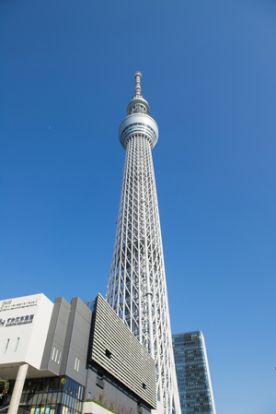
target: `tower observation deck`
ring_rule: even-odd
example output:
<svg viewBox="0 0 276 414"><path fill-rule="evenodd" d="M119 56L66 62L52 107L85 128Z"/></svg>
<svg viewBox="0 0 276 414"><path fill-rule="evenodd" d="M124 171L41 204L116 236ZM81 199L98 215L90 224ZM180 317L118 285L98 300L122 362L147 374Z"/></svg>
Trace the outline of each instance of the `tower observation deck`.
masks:
<svg viewBox="0 0 276 414"><path fill-rule="evenodd" d="M107 293L107 300L133 333L146 348L155 360L156 367L157 413L164 414L181 414L173 353L164 262L158 205L152 154L152 148L156 145L158 138L158 127L156 122L149 114L149 104L143 97L141 93L141 72L135 72L135 94L127 108L128 114L122 122L119 129L120 141L126 151L125 165L116 235Z"/></svg>

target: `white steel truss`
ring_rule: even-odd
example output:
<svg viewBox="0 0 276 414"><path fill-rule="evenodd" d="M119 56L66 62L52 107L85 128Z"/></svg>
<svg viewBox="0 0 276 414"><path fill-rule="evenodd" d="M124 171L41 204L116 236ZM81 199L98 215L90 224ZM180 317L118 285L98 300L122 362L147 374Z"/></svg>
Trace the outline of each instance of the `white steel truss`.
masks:
<svg viewBox="0 0 276 414"><path fill-rule="evenodd" d="M158 413L166 414L181 413L179 401L172 345L167 293L159 214L153 163L151 150L158 140L158 128L156 123L149 115L149 107L147 102L141 95L140 79L141 75L138 71L135 75L136 81L136 93L128 106L128 115L122 123L120 129L120 140L126 151L125 166L116 236L107 294L107 300L128 326L133 333L148 350L156 362L157 408Z"/></svg>

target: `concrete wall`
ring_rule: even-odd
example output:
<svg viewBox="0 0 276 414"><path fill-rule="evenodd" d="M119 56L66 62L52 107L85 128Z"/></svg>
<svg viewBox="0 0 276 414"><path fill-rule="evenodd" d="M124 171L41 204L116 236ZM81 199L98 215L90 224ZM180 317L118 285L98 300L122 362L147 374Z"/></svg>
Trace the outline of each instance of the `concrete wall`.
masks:
<svg viewBox="0 0 276 414"><path fill-rule="evenodd" d="M64 349L66 336L71 308L70 304L63 298L58 298L55 302L50 325L47 339L45 347L41 367L42 369L50 371L57 375L61 375L61 366L62 360L64 356Z"/></svg>
<svg viewBox="0 0 276 414"><path fill-rule="evenodd" d="M74 298L71 303L71 311L69 319L67 332L64 349L64 357L62 361L62 373L63 373L79 383L85 386L87 371L87 365L88 347L90 335L91 321L91 312L87 305L78 298Z"/></svg>
<svg viewBox="0 0 276 414"><path fill-rule="evenodd" d="M85 385L87 372L87 357L91 323L91 310L78 298L73 298L70 305L64 298L58 298L55 303L54 309L44 353L43 358L42 368L52 372L57 375L66 375L82 385Z"/></svg>

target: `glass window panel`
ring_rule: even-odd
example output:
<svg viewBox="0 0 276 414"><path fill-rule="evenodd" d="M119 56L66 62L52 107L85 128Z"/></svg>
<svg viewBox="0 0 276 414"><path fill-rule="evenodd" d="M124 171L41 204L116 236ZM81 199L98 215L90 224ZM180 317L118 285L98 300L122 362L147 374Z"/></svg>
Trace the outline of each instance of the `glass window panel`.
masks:
<svg viewBox="0 0 276 414"><path fill-rule="evenodd" d="M47 403L47 399L48 395L47 393L42 393L41 396L41 404L45 405Z"/></svg>
<svg viewBox="0 0 276 414"><path fill-rule="evenodd" d="M63 401L62 402L63 398L63 393L59 392L58 395L57 401L58 403L62 403Z"/></svg>
<svg viewBox="0 0 276 414"><path fill-rule="evenodd" d="M57 400L57 394L58 393L54 392L52 394L52 404L56 404Z"/></svg>

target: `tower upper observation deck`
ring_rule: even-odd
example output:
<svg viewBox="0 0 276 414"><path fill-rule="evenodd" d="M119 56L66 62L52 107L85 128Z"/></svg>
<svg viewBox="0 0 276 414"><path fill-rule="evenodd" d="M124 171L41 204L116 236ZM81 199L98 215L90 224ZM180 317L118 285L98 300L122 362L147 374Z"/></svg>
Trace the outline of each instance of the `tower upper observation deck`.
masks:
<svg viewBox="0 0 276 414"><path fill-rule="evenodd" d="M136 72L134 76L135 76L135 94L129 103L127 109L128 114L125 118L120 125L119 131L120 141L122 145L126 148L128 141L134 136L138 135L142 135L146 137L151 144L152 149L156 145L158 138L158 127L156 122L149 114L149 105L148 103L141 94L141 79L142 75L141 72Z"/></svg>

